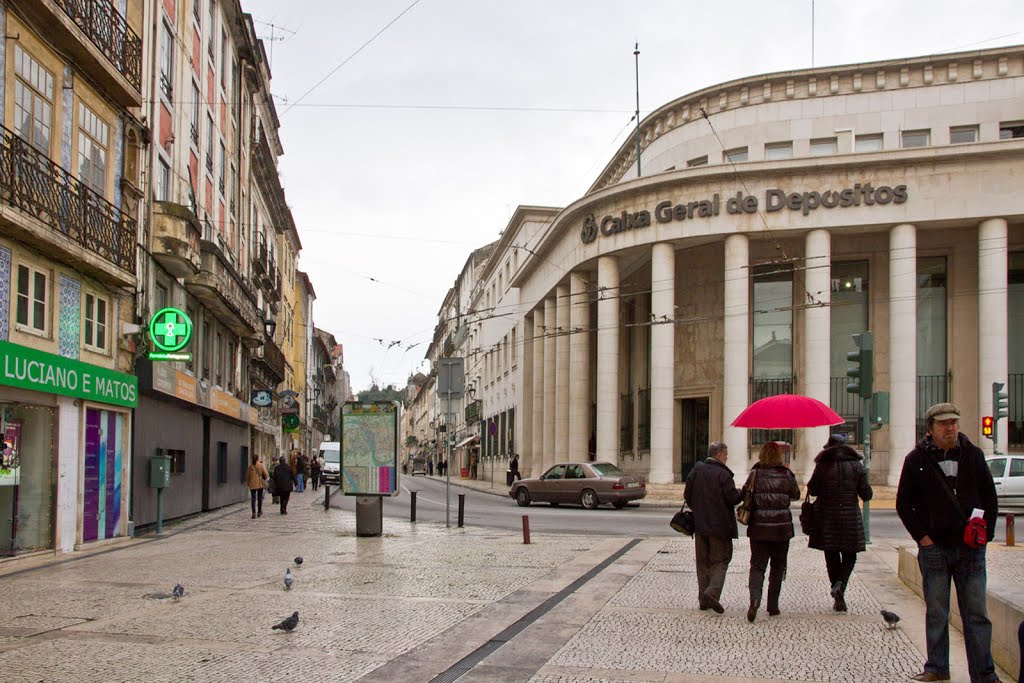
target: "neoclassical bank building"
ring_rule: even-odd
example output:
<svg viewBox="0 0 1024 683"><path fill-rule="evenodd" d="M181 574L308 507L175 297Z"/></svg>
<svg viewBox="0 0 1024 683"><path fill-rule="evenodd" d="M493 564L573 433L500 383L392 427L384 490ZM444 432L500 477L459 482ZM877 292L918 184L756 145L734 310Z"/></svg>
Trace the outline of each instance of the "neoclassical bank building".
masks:
<svg viewBox="0 0 1024 683"><path fill-rule="evenodd" d="M993 442L981 436L980 417L992 414L992 382L1007 383L1010 416L999 423L1000 450L1024 450L1024 46L761 75L719 84L669 102L643 119L637 140L626 141L585 195L565 208L520 207L483 272L471 307L482 314L509 306L520 312L507 334L487 332L485 321L472 327L481 352L476 366L483 402L481 430L491 413L515 409L516 446L526 470L535 473L556 460L606 459L657 484L681 481L712 440L725 441L736 476L746 473L765 439L791 442L791 466L804 481L829 433L827 428L773 431L731 427L736 416L755 399L786 392L823 400L848 421L840 429L856 439L863 402L846 391L847 352L855 350L852 334L872 333L875 391L890 392L889 424L872 433L871 479L875 484L897 484L904 457L924 433L923 413L930 404L949 400L961 407L961 430L990 453ZM510 365L519 389L500 388Z"/></svg>

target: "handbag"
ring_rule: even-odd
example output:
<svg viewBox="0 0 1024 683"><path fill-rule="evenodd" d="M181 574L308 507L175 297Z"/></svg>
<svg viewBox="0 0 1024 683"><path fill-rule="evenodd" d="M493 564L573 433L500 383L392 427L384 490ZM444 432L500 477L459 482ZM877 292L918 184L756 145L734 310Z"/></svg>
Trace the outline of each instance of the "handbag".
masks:
<svg viewBox="0 0 1024 683"><path fill-rule="evenodd" d="M757 471L755 468L752 473L746 487L746 491L742 502L736 509L736 518L739 523L744 525L748 525L754 509L754 493Z"/></svg>
<svg viewBox="0 0 1024 683"><path fill-rule="evenodd" d="M692 536L695 531L695 522L693 512L685 502L682 507L672 518L670 522L671 528L678 532L682 533L688 536Z"/></svg>
<svg viewBox="0 0 1024 683"><path fill-rule="evenodd" d="M816 501L812 501L808 491L802 504L799 519L802 533L809 536L816 530L816 508L815 510Z"/></svg>

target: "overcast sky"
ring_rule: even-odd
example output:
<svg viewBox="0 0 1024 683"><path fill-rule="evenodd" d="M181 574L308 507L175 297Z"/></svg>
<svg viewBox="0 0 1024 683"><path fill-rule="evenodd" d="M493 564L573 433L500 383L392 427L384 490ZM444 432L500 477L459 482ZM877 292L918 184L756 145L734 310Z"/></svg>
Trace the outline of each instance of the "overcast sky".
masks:
<svg viewBox="0 0 1024 683"><path fill-rule="evenodd" d="M310 275L317 297L313 312L316 325L335 334L345 348L345 364L356 392L375 381L400 385L422 364L442 300L471 250L496 239L517 205L564 206L583 194L628 135L635 102L634 41L640 42L640 117L679 96L735 78L812 66L811 0L661 0L269 0L242 0L243 10L252 13L272 59L273 83L285 152L280 162L282 179L303 246L299 267ZM1020 0L991 0L967 4L950 0L815 0L813 66L825 66L1024 43L1024 15ZM360 47L391 22L390 26L359 52Z"/></svg>

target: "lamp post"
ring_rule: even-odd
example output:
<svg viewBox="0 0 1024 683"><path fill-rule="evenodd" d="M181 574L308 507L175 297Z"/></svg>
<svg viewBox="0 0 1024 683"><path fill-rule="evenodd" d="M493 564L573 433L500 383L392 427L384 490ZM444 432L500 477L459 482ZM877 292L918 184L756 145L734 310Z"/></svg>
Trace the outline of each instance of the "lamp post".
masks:
<svg viewBox="0 0 1024 683"><path fill-rule="evenodd" d="M263 321L264 330L266 338L272 340L276 329L276 321L270 318L268 318Z"/></svg>

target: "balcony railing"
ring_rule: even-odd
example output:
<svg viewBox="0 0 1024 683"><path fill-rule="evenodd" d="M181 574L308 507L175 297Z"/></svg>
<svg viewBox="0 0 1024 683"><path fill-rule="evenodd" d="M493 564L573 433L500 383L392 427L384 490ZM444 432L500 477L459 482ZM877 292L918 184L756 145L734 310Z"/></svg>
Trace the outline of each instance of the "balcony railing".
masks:
<svg viewBox="0 0 1024 683"><path fill-rule="evenodd" d="M620 451L632 451L633 447L633 396L632 392L627 392L620 395Z"/></svg>
<svg viewBox="0 0 1024 683"><path fill-rule="evenodd" d="M642 388L637 391L638 399L638 427L637 446L639 450L646 450L650 449L651 426L651 392L650 388Z"/></svg>
<svg viewBox="0 0 1024 683"><path fill-rule="evenodd" d="M56 3L89 38L93 43L136 90L141 90L142 58L142 41L109 0L55 0Z"/></svg>
<svg viewBox="0 0 1024 683"><path fill-rule="evenodd" d="M795 377L783 377L763 378L751 377L750 382L750 403L771 396L786 394L792 394L795 386ZM751 446L758 446L769 441L783 441L793 444L793 430L750 429L748 432Z"/></svg>
<svg viewBox="0 0 1024 683"><path fill-rule="evenodd" d="M275 384L284 380L285 376L286 362L283 353L273 340L266 339L261 346L257 348L252 360L262 364L269 372Z"/></svg>
<svg viewBox="0 0 1024 683"><path fill-rule="evenodd" d="M924 416L928 408L933 405L949 401L951 381L951 373L939 375L917 375L917 415L917 440L923 439L927 430L927 426Z"/></svg>
<svg viewBox="0 0 1024 683"><path fill-rule="evenodd" d="M1007 386L1008 400L1008 408L1007 433L1009 447L1017 449L1024 448L1024 374L1009 374Z"/></svg>
<svg viewBox="0 0 1024 683"><path fill-rule="evenodd" d="M10 205L27 213L82 246L124 270L134 273L136 262L136 221L77 180L66 170L56 164L11 131L1 126L3 142L0 148L0 198Z"/></svg>

